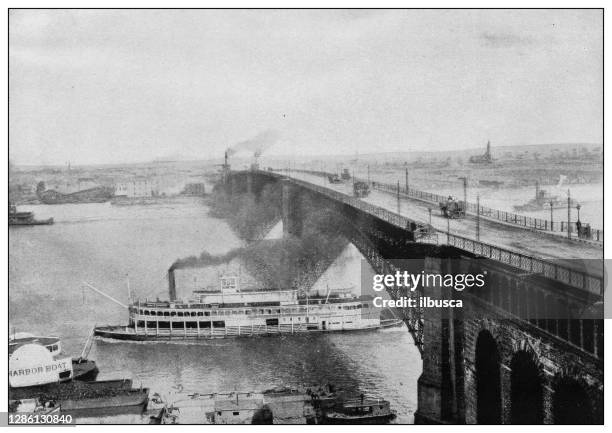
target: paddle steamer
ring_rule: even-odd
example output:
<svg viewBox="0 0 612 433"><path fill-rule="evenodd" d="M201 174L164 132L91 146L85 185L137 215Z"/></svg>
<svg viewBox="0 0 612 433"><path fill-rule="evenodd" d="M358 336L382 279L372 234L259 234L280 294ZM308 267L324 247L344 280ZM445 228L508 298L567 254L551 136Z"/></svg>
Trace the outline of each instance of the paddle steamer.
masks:
<svg viewBox="0 0 612 433"><path fill-rule="evenodd" d="M129 320L128 325L95 327L94 333L99 337L123 340L134 340L205 339L314 332L370 330L400 324L400 320L381 320L379 309L373 307L370 296L355 296L346 290L334 290L322 295L311 295L295 290L240 290L238 277L222 277L220 281L220 287L215 290L196 290L190 300L152 301L135 301L128 306Z"/></svg>

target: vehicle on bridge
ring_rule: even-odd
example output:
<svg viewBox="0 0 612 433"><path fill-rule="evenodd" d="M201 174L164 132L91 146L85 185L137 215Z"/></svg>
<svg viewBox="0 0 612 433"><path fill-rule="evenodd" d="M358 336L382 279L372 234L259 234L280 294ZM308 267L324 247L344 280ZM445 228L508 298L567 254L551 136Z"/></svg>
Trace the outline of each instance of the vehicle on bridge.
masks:
<svg viewBox="0 0 612 433"><path fill-rule="evenodd" d="M337 184L342 183L342 181L338 175L336 174L327 175L329 183L333 184Z"/></svg>
<svg viewBox="0 0 612 433"><path fill-rule="evenodd" d="M345 181L349 181L351 178L351 176L348 169L344 168L341 175L341 179Z"/></svg>
<svg viewBox="0 0 612 433"><path fill-rule="evenodd" d="M430 224L426 224L413 229L414 234L415 238L418 242L438 243L438 236L437 232L434 227Z"/></svg>
<svg viewBox="0 0 612 433"><path fill-rule="evenodd" d="M450 219L456 219L465 217L466 212L464 203L459 201L455 198L453 196L449 196L446 202L440 202L439 205L443 216Z"/></svg>
<svg viewBox="0 0 612 433"><path fill-rule="evenodd" d="M354 196L359 198L362 197L366 197L368 196L370 192L370 188L367 182L358 181L353 184L353 190Z"/></svg>

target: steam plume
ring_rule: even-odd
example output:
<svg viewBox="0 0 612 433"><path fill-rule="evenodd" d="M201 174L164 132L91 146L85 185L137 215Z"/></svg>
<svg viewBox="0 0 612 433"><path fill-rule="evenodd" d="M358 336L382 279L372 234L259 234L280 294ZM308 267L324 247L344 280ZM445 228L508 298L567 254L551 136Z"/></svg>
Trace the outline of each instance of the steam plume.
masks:
<svg viewBox="0 0 612 433"><path fill-rule="evenodd" d="M228 156L231 156L239 152L246 151L252 151L255 157L259 157L262 153L277 142L280 136L278 132L273 130L265 130L257 135L253 138L236 144L227 149Z"/></svg>

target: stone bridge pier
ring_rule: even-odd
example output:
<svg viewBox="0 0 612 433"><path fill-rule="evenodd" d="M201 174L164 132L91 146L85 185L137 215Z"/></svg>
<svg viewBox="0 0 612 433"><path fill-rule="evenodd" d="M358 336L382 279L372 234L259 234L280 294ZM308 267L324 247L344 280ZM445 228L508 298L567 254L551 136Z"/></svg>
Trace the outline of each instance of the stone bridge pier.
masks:
<svg viewBox="0 0 612 433"><path fill-rule="evenodd" d="M414 422L424 424L603 424L603 320L583 313L597 299L537 276L519 276L511 269L464 257L460 260L430 257L425 260L425 272L435 274L487 272L487 284L483 289L459 292L446 288L428 287L421 295L436 299L462 299L463 308L425 308L423 315L423 371L418 381L418 407ZM556 313L552 311L551 305L561 306Z"/></svg>
<svg viewBox="0 0 612 433"><path fill-rule="evenodd" d="M281 183L282 208L281 213L283 229L283 236L294 236L299 237L302 233L302 226L301 197L300 198L301 188L290 182L285 180L284 179Z"/></svg>

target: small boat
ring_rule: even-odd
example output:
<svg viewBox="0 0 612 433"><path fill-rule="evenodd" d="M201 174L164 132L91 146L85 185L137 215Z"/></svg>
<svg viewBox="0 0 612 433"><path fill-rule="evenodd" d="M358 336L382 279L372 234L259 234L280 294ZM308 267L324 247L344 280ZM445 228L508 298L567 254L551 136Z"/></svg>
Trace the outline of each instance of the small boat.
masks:
<svg viewBox="0 0 612 433"><path fill-rule="evenodd" d="M514 210L518 212L535 211L546 210L546 209L550 210L551 205L553 209L566 209L568 206L568 200L561 198L557 195L553 195L545 190L540 188L539 182L536 182L535 198L522 205L515 205ZM575 207L578 203L575 199L569 198L569 207Z"/></svg>
<svg viewBox="0 0 612 433"><path fill-rule="evenodd" d="M34 399L12 400L9 404L9 413L23 413L45 415L49 415L60 414L60 407L50 402L43 404L40 400L33 398Z"/></svg>
<svg viewBox="0 0 612 433"><path fill-rule="evenodd" d="M44 225L48 225L53 224L54 220L51 218L44 220L38 220L34 218L34 214L31 212L18 212L15 205L9 205L9 226L21 226Z"/></svg>
<svg viewBox="0 0 612 433"><path fill-rule="evenodd" d="M21 347L32 344L42 346L48 350L55 361L60 359L62 352L62 346L60 337L50 336L36 336L32 334L23 332L19 332L12 335L9 339L9 357L15 353ZM91 381L95 380L99 371L94 361L86 359L83 352L80 357L71 359L72 367L59 372L57 380L60 382L64 382L72 380ZM37 383L30 386L35 386L42 385L41 383ZM90 345L90 339L86 345Z"/></svg>
<svg viewBox="0 0 612 433"><path fill-rule="evenodd" d="M147 407L147 411L153 412L154 414L149 416L149 424L154 424L158 425L164 423L168 419L171 408L169 408L166 402L159 393L155 392L154 394L149 397L149 401Z"/></svg>
<svg viewBox="0 0 612 433"><path fill-rule="evenodd" d="M178 424L179 418L179 414L180 410L172 406L164 406L160 409L155 409L159 411L156 415L151 415L149 419L149 424L159 425L160 424Z"/></svg>
<svg viewBox="0 0 612 433"><path fill-rule="evenodd" d="M361 396L361 398L348 400L342 402L332 409L327 411L323 415L323 421L329 424L380 424L387 423L396 418L396 412L390 409L390 403L382 399L372 399Z"/></svg>

